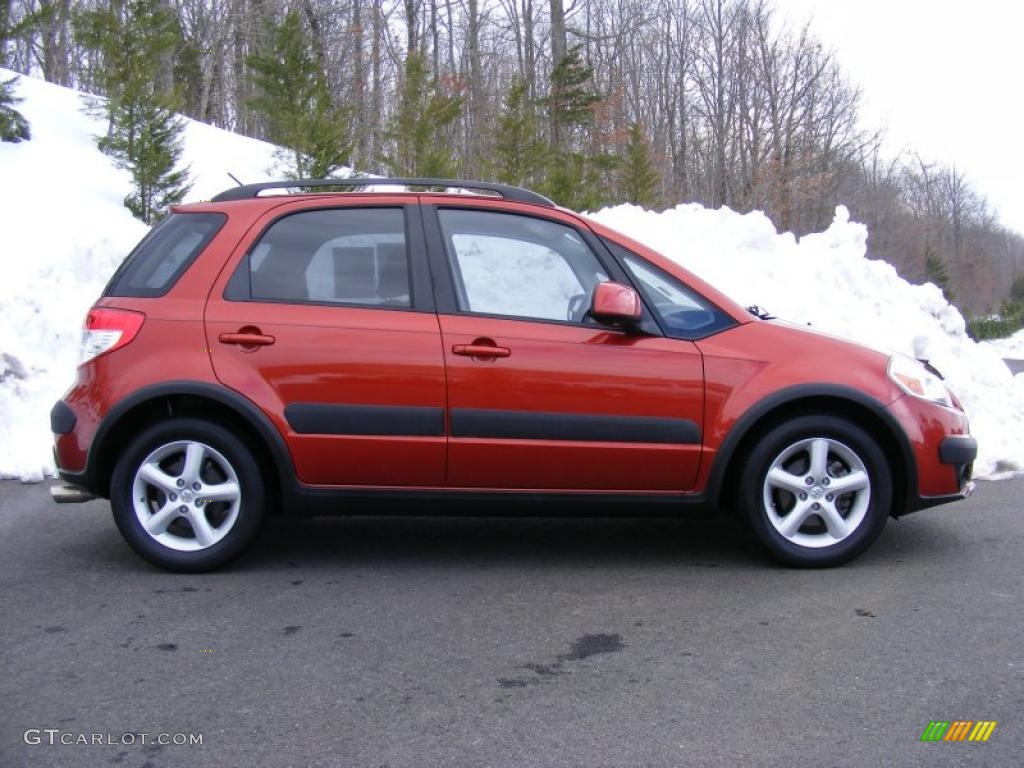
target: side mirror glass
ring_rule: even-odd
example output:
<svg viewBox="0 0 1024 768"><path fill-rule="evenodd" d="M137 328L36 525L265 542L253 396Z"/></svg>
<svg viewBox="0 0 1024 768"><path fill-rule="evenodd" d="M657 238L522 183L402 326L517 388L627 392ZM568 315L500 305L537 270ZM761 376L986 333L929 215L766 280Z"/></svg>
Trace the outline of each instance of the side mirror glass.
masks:
<svg viewBox="0 0 1024 768"><path fill-rule="evenodd" d="M631 287L616 282L605 282L599 284L594 288L590 311L591 316L600 322L615 325L633 325L642 318L642 304L638 293Z"/></svg>

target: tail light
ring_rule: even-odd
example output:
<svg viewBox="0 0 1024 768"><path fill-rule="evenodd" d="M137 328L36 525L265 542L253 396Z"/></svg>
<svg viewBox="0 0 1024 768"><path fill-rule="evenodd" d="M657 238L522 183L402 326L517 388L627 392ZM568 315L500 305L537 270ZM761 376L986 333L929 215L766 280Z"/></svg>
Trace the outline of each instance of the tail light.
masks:
<svg viewBox="0 0 1024 768"><path fill-rule="evenodd" d="M146 317L142 313L126 310L103 308L93 308L88 313L84 323L81 343L80 360L79 365L83 364L101 355L127 345L136 336Z"/></svg>

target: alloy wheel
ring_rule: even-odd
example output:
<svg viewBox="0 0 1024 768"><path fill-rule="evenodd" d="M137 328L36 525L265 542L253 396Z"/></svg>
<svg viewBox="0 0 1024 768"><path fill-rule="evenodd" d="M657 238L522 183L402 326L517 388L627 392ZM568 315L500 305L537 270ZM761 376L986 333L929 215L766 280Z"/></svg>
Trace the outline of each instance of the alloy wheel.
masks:
<svg viewBox="0 0 1024 768"><path fill-rule="evenodd" d="M153 450L141 463L135 473L132 490L134 513L143 530L154 540L168 548L183 552L203 550L215 545L228 534L237 521L242 498L240 481L230 462L217 450L200 441L182 440L167 443Z"/></svg>
<svg viewBox="0 0 1024 768"><path fill-rule="evenodd" d="M788 541L801 547L818 548L832 546L853 534L865 519L871 500L870 476L863 460L848 446L832 438L814 437L795 442L780 452L770 465L763 482L763 503L767 518L776 531Z"/></svg>

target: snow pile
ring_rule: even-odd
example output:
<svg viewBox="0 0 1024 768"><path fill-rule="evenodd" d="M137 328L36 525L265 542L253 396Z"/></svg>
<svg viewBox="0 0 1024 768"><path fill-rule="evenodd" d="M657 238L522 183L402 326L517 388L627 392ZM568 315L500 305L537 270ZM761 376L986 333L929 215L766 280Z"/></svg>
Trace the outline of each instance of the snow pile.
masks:
<svg viewBox="0 0 1024 768"><path fill-rule="evenodd" d="M691 203L658 214L627 204L593 213L591 217L654 248L719 288L744 305L757 304L778 317L842 336L881 350L930 360L944 375L970 416L972 431L979 440L979 458L975 466L978 477L996 478L1024 468L1024 374L1014 377L1002 359L1006 352L974 341L966 335L964 319L933 284L913 285L900 278L891 264L865 258L867 233L865 226L850 221L846 208L838 207L833 224L824 232L797 239L789 233L779 234L769 219L759 212L742 215L728 209L710 210Z"/></svg>
<svg viewBox="0 0 1024 768"><path fill-rule="evenodd" d="M984 345L992 349L1003 358L1009 359L1024 360L1024 329L1007 338L983 342Z"/></svg>
<svg viewBox="0 0 1024 768"><path fill-rule="evenodd" d="M96 149L92 137L104 131L103 121L81 113L81 94L23 76L19 82L20 108L32 124L33 140L19 144L0 144L0 207L4 218L0 242L0 475L36 481L52 470L48 410L73 380L82 318L115 268L147 230L121 204L130 189L129 177ZM652 246L718 286L744 304L759 304L778 316L852 338L876 347L931 359L944 373L968 410L981 447L978 474L991 477L1024 468L1024 375L1013 378L994 347L976 344L965 335L963 317L945 302L936 286L910 286L887 263L865 260L866 230L840 208L829 230L797 240L789 234L778 234L766 216L684 205L657 215L629 205L594 213L595 218ZM194 183L189 200L207 199L231 184L227 171L250 183L273 176L274 146L188 120L185 155ZM550 290L567 291L559 274L549 274ZM484 304L501 300L484 292L477 297ZM518 254L520 258L543 259L543 254ZM0 80L15 74L0 69Z"/></svg>
<svg viewBox="0 0 1024 768"><path fill-rule="evenodd" d="M83 114L81 93L23 76L18 81L17 94L25 100L17 107L31 123L33 140L16 144L0 143L0 211L4 212L0 235L0 475L37 481L52 468L48 410L73 381L83 316L100 293L109 276L147 230L122 204L131 190L130 177L96 149L93 137L104 132L105 121ZM264 180L273 161L274 146L188 120L184 158L195 182L186 201L204 200L233 184L226 170L247 182ZM0 81L16 74L0 68Z"/></svg>

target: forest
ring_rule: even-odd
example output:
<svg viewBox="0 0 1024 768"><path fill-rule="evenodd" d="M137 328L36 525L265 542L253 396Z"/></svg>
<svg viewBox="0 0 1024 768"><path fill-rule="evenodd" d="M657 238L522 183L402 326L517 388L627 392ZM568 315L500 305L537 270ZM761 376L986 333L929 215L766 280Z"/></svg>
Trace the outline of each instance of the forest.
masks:
<svg viewBox="0 0 1024 768"><path fill-rule="evenodd" d="M935 282L966 315L1019 315L1024 304L1024 238L1000 224L997 214L950 158L926 158L909 149L895 157L884 154L884 126L866 125L860 113L861 93L840 68L830 47L802 26L783 18L768 0L110 0L0 0L0 66L105 97L109 131L99 144L132 172L142 191L127 205L148 221L187 189L187 169L177 168L175 113L282 146L282 163L294 177L322 177L345 167L376 174L486 179L531 187L578 211L629 201L655 210L686 203L764 211L780 229L800 235L827 227L840 203L869 228L868 256L888 261L908 280ZM10 127L17 106L0 84L0 106Z"/></svg>

